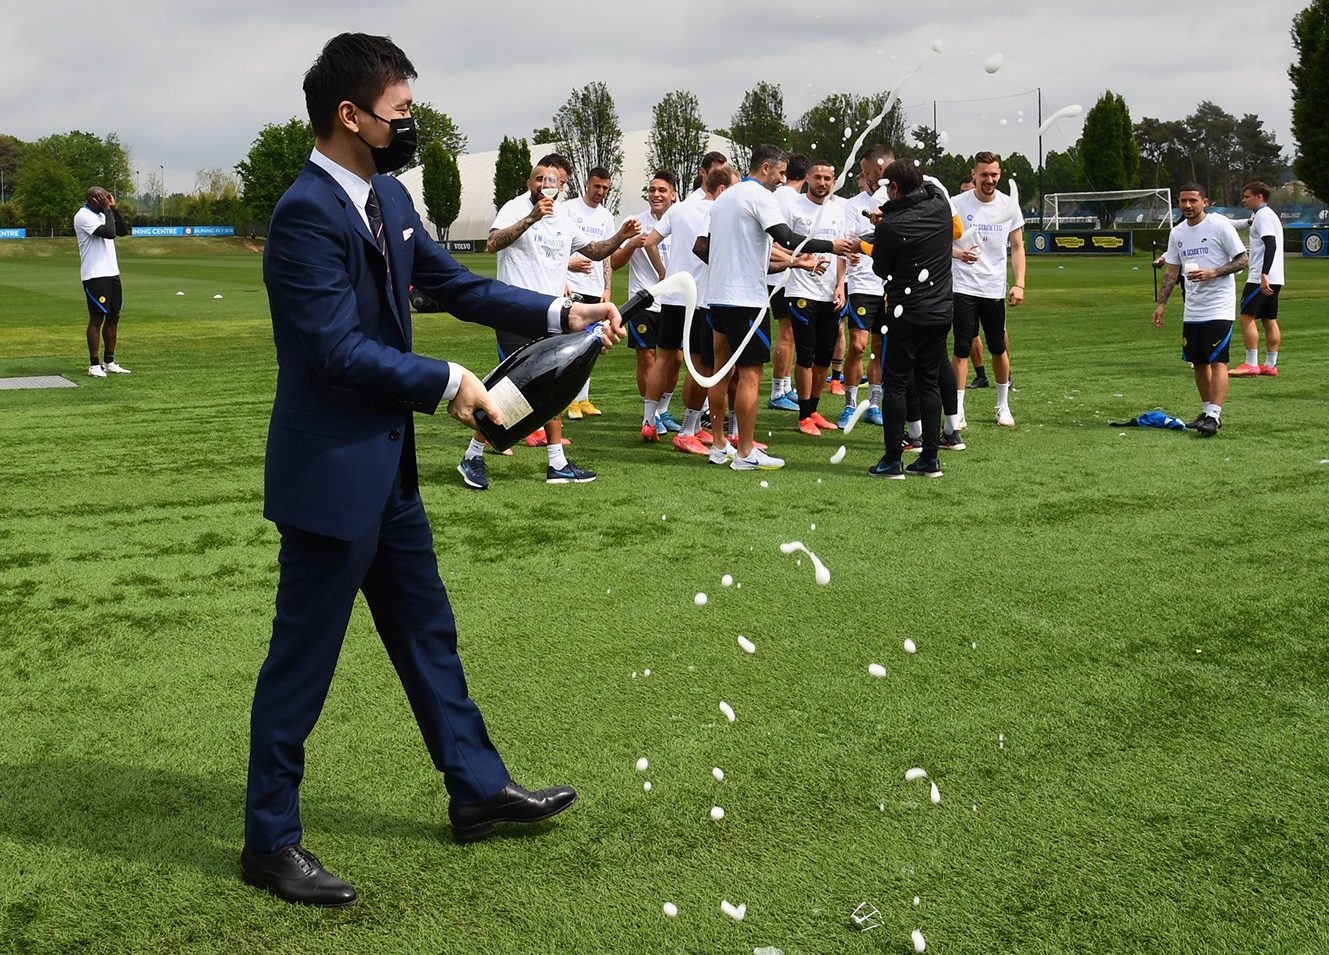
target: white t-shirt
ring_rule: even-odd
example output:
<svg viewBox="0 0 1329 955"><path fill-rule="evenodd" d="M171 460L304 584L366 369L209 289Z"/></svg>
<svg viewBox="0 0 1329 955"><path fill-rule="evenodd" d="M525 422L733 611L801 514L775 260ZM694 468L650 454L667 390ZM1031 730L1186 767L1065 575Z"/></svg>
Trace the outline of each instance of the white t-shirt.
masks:
<svg viewBox="0 0 1329 955"><path fill-rule="evenodd" d="M775 189L773 194L780 209L784 221L789 222L789 214L792 203L802 197L801 189L797 189L786 184L782 184ZM784 285L793 275L787 276L782 273L767 273L766 280L769 289L779 285Z"/></svg>
<svg viewBox="0 0 1329 955"><path fill-rule="evenodd" d="M1271 285L1284 285L1284 241L1283 228L1278 215L1266 204L1255 212L1251 224L1249 258L1249 270L1248 281L1258 283L1263 269L1265 250L1263 240L1263 236L1272 236L1275 241L1275 251L1268 273L1268 279Z"/></svg>
<svg viewBox="0 0 1329 955"><path fill-rule="evenodd" d="M1184 221L1171 230L1164 260L1170 265L1181 266L1183 280L1187 281L1183 319L1186 323L1234 319L1236 302L1235 277L1231 274L1200 283L1186 280L1185 275L1191 264L1200 269L1215 269L1227 264L1246 250L1232 224L1221 215L1207 214L1195 227Z"/></svg>
<svg viewBox="0 0 1329 955"><path fill-rule="evenodd" d="M543 218L530 227L512 243L497 253L497 278L506 284L561 298L566 283L568 257L573 253L594 241L579 230L574 220L562 211L566 203L557 203L554 214ZM491 231L505 229L529 215L534 206L529 193L524 193L506 203L499 211L491 227Z"/></svg>
<svg viewBox="0 0 1329 955"><path fill-rule="evenodd" d="M884 282L873 270L873 262L871 256L861 254L856 265L851 263L847 269L847 294L884 296ZM883 204L866 191L846 201L844 214L847 232L856 232L861 236L866 235L870 236L875 230L870 221L862 215L864 211L876 211Z"/></svg>
<svg viewBox="0 0 1329 955"><path fill-rule="evenodd" d="M1007 290L1007 264L1009 235L1023 229L1024 219L1017 208L1012 218L1005 222L996 222L1009 214L1011 198L1000 193L987 203L979 200L977 190L970 190L953 198L953 207L960 220L963 231L974 230L974 243L979 247L979 259L973 263L966 263L958 259L953 261L954 292L983 298L996 299L1004 298Z"/></svg>
<svg viewBox="0 0 1329 955"><path fill-rule="evenodd" d="M119 275L115 241L92 234L109 220L107 214L95 212L85 205L76 213L73 222L79 248L81 280L85 281L94 278Z"/></svg>
<svg viewBox="0 0 1329 955"><path fill-rule="evenodd" d="M834 240L844 234L844 222L845 200L832 194L819 205L805 195L798 196L790 202L786 210L786 220L795 234L816 239ZM841 258L830 253L818 253L818 258L828 265L820 276L801 269L790 269L785 294L789 297L800 297L822 302L832 302L837 284L838 270Z"/></svg>
<svg viewBox="0 0 1329 955"><path fill-rule="evenodd" d="M628 291L629 297L656 284L659 278L644 249L639 248L634 250L629 260ZM635 218L641 229L641 235L647 235L659 223L648 206L644 211L624 219ZM667 239L659 248L662 260L667 263L671 245ZM658 312L662 300L656 299L647 311Z"/></svg>
<svg viewBox="0 0 1329 955"><path fill-rule="evenodd" d="M691 274L700 292L702 286L706 264L694 254L693 247L698 237L703 235L714 200L703 196L699 201L686 201L672 205L655 225L653 231L662 235L661 250L668 246L668 255L664 257L667 276L686 271ZM660 304L684 305L683 295L677 293L669 293L659 298Z"/></svg>
<svg viewBox="0 0 1329 955"><path fill-rule="evenodd" d="M560 204L565 214L575 222L580 231L594 241L601 241L615 232L612 213L602 204L592 208L581 196ZM592 262L592 269L588 274L569 270L566 279L567 283L573 291L598 298L602 296L606 286L606 273L608 258Z"/></svg>
<svg viewBox="0 0 1329 955"><path fill-rule="evenodd" d="M709 255L710 270L707 285L707 304L713 306L764 307L768 299L766 277L769 266L772 240L765 230L787 222L770 190L754 179L745 178L721 194L711 208Z"/></svg>

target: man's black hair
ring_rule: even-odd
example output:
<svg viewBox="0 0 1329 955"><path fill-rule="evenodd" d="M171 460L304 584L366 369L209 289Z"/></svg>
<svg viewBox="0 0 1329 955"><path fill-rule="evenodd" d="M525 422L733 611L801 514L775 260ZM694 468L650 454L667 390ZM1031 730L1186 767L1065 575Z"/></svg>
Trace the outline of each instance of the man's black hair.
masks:
<svg viewBox="0 0 1329 955"><path fill-rule="evenodd" d="M749 165L749 171L754 172L767 162L777 164L782 161L787 161L789 157L784 150L772 144L762 144L754 147Z"/></svg>
<svg viewBox="0 0 1329 955"><path fill-rule="evenodd" d="M345 100L368 110L390 85L416 78L417 74L410 60L389 38L362 34L343 33L330 39L305 75L303 85L308 113L315 136L321 138L330 136L334 128L338 105Z"/></svg>
<svg viewBox="0 0 1329 955"><path fill-rule="evenodd" d="M560 169L566 173L570 178L572 174L572 167L570 162L564 157L557 153L550 153L540 158L535 164L536 167L551 167Z"/></svg>
<svg viewBox="0 0 1329 955"><path fill-rule="evenodd" d="M806 154L800 153L789 154L786 174L786 178L790 180L804 180L810 167L810 159Z"/></svg>
<svg viewBox="0 0 1329 955"><path fill-rule="evenodd" d="M676 193L678 189L678 179L676 173L671 169L661 167L656 169L652 172L651 179L653 181L657 179L667 182Z"/></svg>

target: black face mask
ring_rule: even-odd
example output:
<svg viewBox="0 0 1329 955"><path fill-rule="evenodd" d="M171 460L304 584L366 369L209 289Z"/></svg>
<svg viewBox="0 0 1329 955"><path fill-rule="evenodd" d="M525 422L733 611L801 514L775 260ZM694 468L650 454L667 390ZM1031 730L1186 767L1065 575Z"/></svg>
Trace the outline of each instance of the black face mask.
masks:
<svg viewBox="0 0 1329 955"><path fill-rule="evenodd" d="M380 174L386 174L398 170L412 158L417 147L417 132L414 117L410 117L388 120L382 118L371 110L365 109L380 121L388 124L391 130L392 138L387 146L377 147L364 143L370 148L376 171ZM357 137L364 141L357 132Z"/></svg>

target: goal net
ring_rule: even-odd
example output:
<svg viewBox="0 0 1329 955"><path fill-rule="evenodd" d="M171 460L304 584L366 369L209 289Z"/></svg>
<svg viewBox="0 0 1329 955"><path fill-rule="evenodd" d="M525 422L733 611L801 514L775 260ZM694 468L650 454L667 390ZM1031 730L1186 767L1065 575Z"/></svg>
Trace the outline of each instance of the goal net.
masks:
<svg viewBox="0 0 1329 955"><path fill-rule="evenodd" d="M1043 229L1055 230L1065 228L1100 228L1104 229L1155 228L1171 227L1172 213L1171 189L1167 188L1151 189L1052 193L1043 198Z"/></svg>

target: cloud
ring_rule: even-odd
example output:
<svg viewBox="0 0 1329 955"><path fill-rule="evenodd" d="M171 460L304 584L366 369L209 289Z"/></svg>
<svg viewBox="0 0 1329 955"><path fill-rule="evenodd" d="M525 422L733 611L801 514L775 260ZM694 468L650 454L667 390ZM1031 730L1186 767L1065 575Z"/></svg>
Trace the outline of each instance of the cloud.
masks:
<svg viewBox="0 0 1329 955"><path fill-rule="evenodd" d="M1090 106L1107 87L1125 96L1133 117L1181 118L1207 98L1235 114L1254 113L1290 148L1290 24L1301 3L1211 2L1195 24L1149 0L1125 0L1103 5L1012 0L1000 7L942 2L906 12L866 4L861 12L789 2L733 5L689 0L665 7L631 3L594 8L515 0L459 5L417 0L377 5L330 0L292 2L135 0L115 5L57 1L15 5L0 54L0 130L28 139L74 128L121 135L142 171L165 165L170 189L192 189L195 170L239 162L262 125L304 115L301 76L328 37L345 30L392 35L420 71L415 94L453 116L475 150L494 149L503 135L527 135L550 120L573 88L602 79L614 94L624 130L649 128L652 105L668 90L691 89L712 127L726 127L745 90L761 79L781 84L791 120L832 90L870 94L887 88L922 57L926 68L901 91L909 122L931 124L932 102L956 152L988 147L1036 156L1037 87L1046 113L1075 101ZM1062 148L1079 136L1080 119L1046 136L1045 149ZM988 76L980 64L998 50L1006 56L1002 70ZM936 37L945 40L942 56L927 52Z"/></svg>

